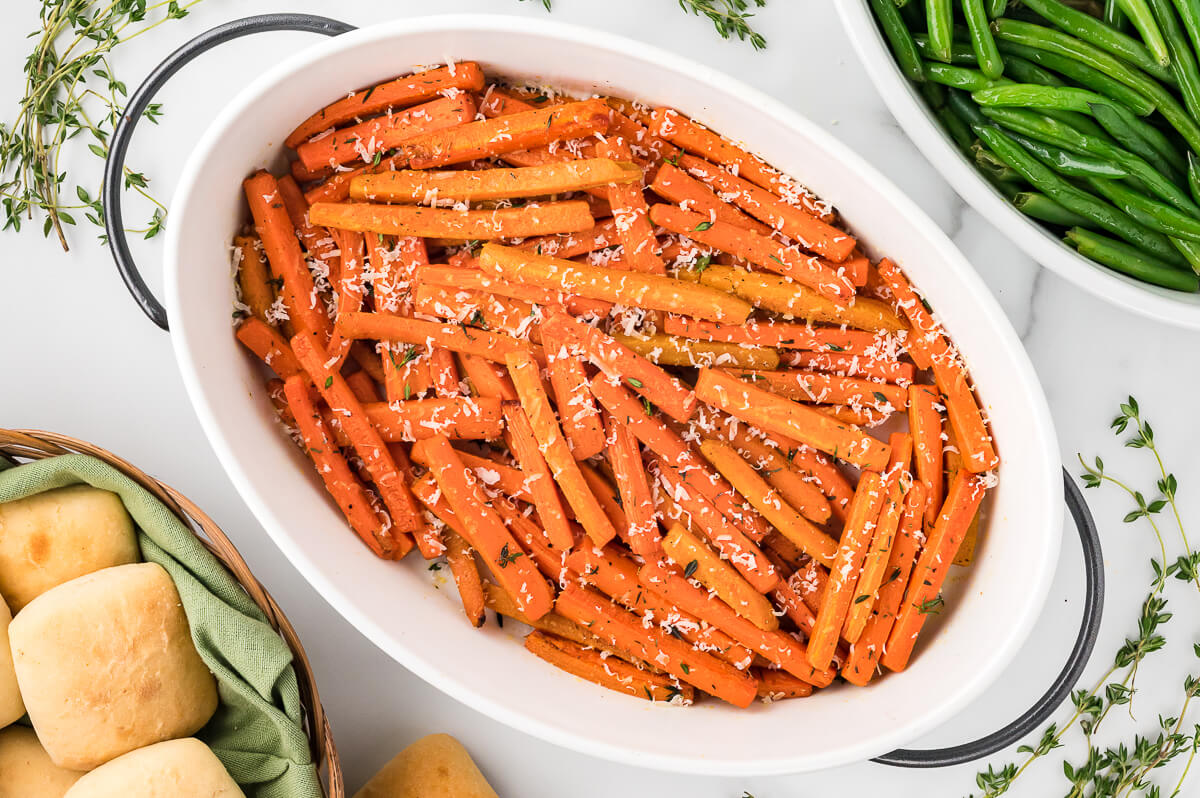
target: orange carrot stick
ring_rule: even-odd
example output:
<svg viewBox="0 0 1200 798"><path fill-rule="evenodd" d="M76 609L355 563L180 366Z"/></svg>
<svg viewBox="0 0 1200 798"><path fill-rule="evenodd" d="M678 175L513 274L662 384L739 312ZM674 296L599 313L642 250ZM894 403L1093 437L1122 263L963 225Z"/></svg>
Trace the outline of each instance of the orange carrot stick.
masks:
<svg viewBox="0 0 1200 798"><path fill-rule="evenodd" d="M406 76L353 93L334 102L315 113L299 125L284 141L287 146L294 149L307 139L337 125L383 112L391 108L401 108L438 96L441 92L478 91L484 87L483 71L474 62L465 62Z"/></svg>
<svg viewBox="0 0 1200 798"><path fill-rule="evenodd" d="M449 398L419 399L391 403L379 402L364 404L362 409L383 440L391 442L409 442L426 439L435 435L443 435L453 439L495 439L501 436L503 428L501 400L482 397L453 397Z"/></svg>
<svg viewBox="0 0 1200 798"><path fill-rule="evenodd" d="M388 559L395 548L395 542L389 532L384 529L382 520L373 508L362 484L354 475L338 448L330 438L321 415L313 404L308 381L299 374L288 378L284 388L287 403L304 443L304 448L311 458L326 487L354 531L378 557Z"/></svg>
<svg viewBox="0 0 1200 798"><path fill-rule="evenodd" d="M818 686L825 686L831 683L836 674L827 668L815 668L809 664L805 644L780 630L763 630L739 615L717 598L691 584L682 576L658 563L648 563L639 570L639 580L647 587L672 603L723 630L731 637L799 679Z"/></svg>
<svg viewBox="0 0 1200 798"><path fill-rule="evenodd" d="M525 648L547 662L569 673L611 690L643 699L689 704L694 698L693 688L689 686L678 686L673 679L646 671L615 658L607 657L596 651L573 642L535 631L526 636L524 642Z"/></svg>
<svg viewBox="0 0 1200 798"><path fill-rule="evenodd" d="M997 466L999 462L987 425L971 387L966 369L941 327L899 268L885 257L878 265L878 271L894 297L897 304L913 326L910 347L916 353L921 352L932 368L935 381L945 400L947 416L963 451L965 467L973 473L981 473Z"/></svg>
<svg viewBox="0 0 1200 798"><path fill-rule="evenodd" d="M838 327L815 327L809 324L793 324L774 322L749 321L744 325L727 325L676 315L667 315L664 320L664 333L700 340L714 341L774 348L809 350L820 352L845 353L852 356L865 356L867 352L880 348L883 342L877 334L860 330L849 330Z"/></svg>
<svg viewBox="0 0 1200 798"><path fill-rule="evenodd" d="M262 250L261 242L255 236L236 236L233 241L236 253L238 296L251 315L266 323L270 322L269 316L271 307L275 300L275 293L270 284L269 268Z"/></svg>
<svg viewBox="0 0 1200 798"><path fill-rule="evenodd" d="M512 618L537 630L604 652L608 652L628 662L641 662L629 652L619 650L589 632L585 628L561 615L554 612L550 612L535 620L524 614L517 605L516 601L499 585L489 582L484 584L484 597L487 607L500 615Z"/></svg>
<svg viewBox="0 0 1200 798"><path fill-rule="evenodd" d="M594 222L586 204L578 200L489 210L466 210L409 206L318 202L310 208L309 217L314 224L347 230L429 238L486 239L529 236L590 229Z"/></svg>
<svg viewBox="0 0 1200 798"><path fill-rule="evenodd" d="M518 245L520 249L537 254L566 259L572 258L616 246L622 242L618 234L616 218L597 217L595 226L589 230L579 233L531 238Z"/></svg>
<svg viewBox="0 0 1200 798"><path fill-rule="evenodd" d="M459 362L462 370L477 396L498 399L503 401L516 400L516 394L505 368L491 361L475 355L459 354Z"/></svg>
<svg viewBox="0 0 1200 798"><path fill-rule="evenodd" d="M334 286L337 304L337 317L362 310L366 289L364 278L365 242L363 234L336 229L334 236L340 255L341 268L339 278ZM327 349L338 359L338 363L344 362L352 342L341 338L336 323Z"/></svg>
<svg viewBox="0 0 1200 798"><path fill-rule="evenodd" d="M842 376L882 380L906 388L915 380L916 368L914 364L886 358L872 358L843 353L798 351L783 354L780 359L782 365L838 374Z"/></svg>
<svg viewBox="0 0 1200 798"><path fill-rule="evenodd" d="M750 431L755 429L739 423L735 425L726 425L721 431L722 438L735 448L780 496L788 504L809 520L821 525L830 519L831 513L830 503L817 486L808 480L777 447L774 442L758 437Z"/></svg>
<svg viewBox="0 0 1200 798"><path fill-rule="evenodd" d="M529 345L506 336L475 329L464 329L456 325L443 324L377 313L360 313L348 313L338 319L339 330L345 338L377 340L394 343L405 343L424 346L430 344L457 352L478 355L497 362L504 362L505 355L510 352L530 352Z"/></svg>
<svg viewBox="0 0 1200 798"><path fill-rule="evenodd" d="M525 501L532 501L532 496L527 490L524 473L520 470L488 458L457 450L460 458L466 467L471 470L479 482L488 488ZM428 468L429 464L421 459L425 450L421 449L414 454L414 461Z"/></svg>
<svg viewBox="0 0 1200 798"><path fill-rule="evenodd" d="M536 341L540 340L539 324L542 313L534 306L523 301L467 289L456 289L420 284L414 293L414 315L421 317L430 317L506 334L512 337Z"/></svg>
<svg viewBox="0 0 1200 798"><path fill-rule="evenodd" d="M293 178L289 175L281 178L277 181L279 195L308 258L320 269L325 269L326 277L331 286L335 286L340 278L341 266L337 243L329 230L315 227L308 220L308 202Z"/></svg>
<svg viewBox="0 0 1200 798"><path fill-rule="evenodd" d="M785 671L769 668L760 668L755 673L759 680L758 695L763 700L772 702L787 699L810 697L814 689L812 685L798 679Z"/></svg>
<svg viewBox="0 0 1200 798"><path fill-rule="evenodd" d="M914 385L910 387L909 427L913 436L916 474L924 486L927 499L925 514L926 523L932 526L935 522L942 503L944 482L943 459L942 420L938 405L939 395L930 386Z"/></svg>
<svg viewBox="0 0 1200 798"><path fill-rule="evenodd" d="M660 365L689 367L712 366L759 369L773 369L779 367L779 356L775 350L728 343L699 341L677 336L661 334L640 334L628 335L614 333L612 338L653 363Z"/></svg>
<svg viewBox="0 0 1200 798"><path fill-rule="evenodd" d="M427 203L434 199L443 200L476 201L547 196L615 184L635 183L641 179L641 169L633 162L604 158L595 158L524 168L498 168L469 171L463 170L429 171L401 170L357 177L352 181L350 197L354 199L387 202Z"/></svg>
<svg viewBox="0 0 1200 798"><path fill-rule="evenodd" d="M485 606L482 582L475 559L474 553L464 539L452 531L447 531L444 535L447 561L454 579L464 611L473 627L481 627L485 619Z"/></svg>
<svg viewBox="0 0 1200 798"><path fill-rule="evenodd" d="M664 552L687 573L715 594L738 614L760 629L768 631L778 629L779 624L769 601L705 544L677 523L669 530L662 543Z"/></svg>
<svg viewBox="0 0 1200 798"><path fill-rule="evenodd" d="M864 406L871 409L906 409L908 396L905 390L895 385L813 371L799 370L753 370L730 368L728 372L767 390L798 402L828 404L847 404L853 407Z"/></svg>
<svg viewBox="0 0 1200 798"><path fill-rule="evenodd" d="M843 523L855 490L833 462L818 452L802 445L793 448L789 448L788 456L793 466L803 474L813 479L823 492L830 500L832 513L838 521Z"/></svg>
<svg viewBox="0 0 1200 798"><path fill-rule="evenodd" d="M652 402L671 418L682 421L690 417L698 404L694 393L679 380L596 328L577 321L565 314L551 312L543 323L542 329L543 335L565 343L569 350L579 353L599 369L608 380L623 382L648 401Z"/></svg>
<svg viewBox="0 0 1200 798"><path fill-rule="evenodd" d="M591 491L567 445L561 428L542 386L538 365L528 353L509 353L506 359L509 372L541 452L565 498L588 535L596 545L603 545L616 536L616 530Z"/></svg>
<svg viewBox="0 0 1200 798"><path fill-rule="evenodd" d="M518 401L504 402L503 409L506 426L505 438L510 450L526 475L526 486L548 538L554 547L566 550L574 546L574 539L559 492L555 486L554 477L541 452L528 416Z"/></svg>
<svg viewBox="0 0 1200 798"><path fill-rule="evenodd" d="M279 332L254 315L245 319L239 325L235 334L237 338L243 345L257 356L281 378L287 378L303 372L288 343Z"/></svg>
<svg viewBox="0 0 1200 798"><path fill-rule="evenodd" d="M573 456L578 460L585 460L601 452L605 447L604 435L598 410L588 388L587 375L581 360L569 351L568 342L560 330L556 329L547 334L543 329L542 334L543 344L547 354L547 362L550 381L553 388L559 417Z"/></svg>
<svg viewBox="0 0 1200 798"><path fill-rule="evenodd" d="M579 297L566 293L510 281L474 268L434 265L421 269L419 279L422 284L442 286L459 289L483 291L548 307L560 306L573 315L585 315L606 316L612 308L612 303Z"/></svg>
<svg viewBox="0 0 1200 798"><path fill-rule="evenodd" d="M818 257L801 252L798 248L785 246L767 237L741 227L721 221L714 221L707 215L664 204L657 204L650 209L650 218L654 223L680 235L684 235L705 246L720 250L767 270L777 272L813 289L823 297L839 305L846 305L855 295L855 287L834 265Z"/></svg>
<svg viewBox="0 0 1200 798"><path fill-rule="evenodd" d="M430 350L429 358L430 374L435 393L438 397L445 398L458 397L461 393L458 372L453 352L448 349L440 347L435 347ZM463 329L464 334L469 335L467 330Z"/></svg>
<svg viewBox="0 0 1200 798"><path fill-rule="evenodd" d="M881 661L888 668L894 671L904 670L908 665L916 639L928 614L936 610L935 604L952 561L986 493L986 478L964 469L960 471L951 482L938 519L931 531L915 567Z"/></svg>
<svg viewBox="0 0 1200 798"><path fill-rule="evenodd" d="M880 475L873 471L863 472L850 508L836 563L824 588L821 605L817 615L817 622L809 639L808 658L814 667L825 668L832 662L841 630L854 597L865 554L878 521L884 498L884 491Z"/></svg>
<svg viewBox="0 0 1200 798"><path fill-rule="evenodd" d="M634 271L655 274L666 274L666 268L657 253L658 243L648 217L648 207L644 192L643 176L640 167L635 181L618 183L614 182L608 186L607 195L624 255L623 262ZM627 161L632 159L632 152L628 143L618 138L611 138L597 148L598 153L606 157Z"/></svg>
<svg viewBox="0 0 1200 798"><path fill-rule="evenodd" d="M617 416L606 412L604 416L604 430L607 444L606 455L613 472L621 498L621 504L628 522L629 545L634 553L645 558L655 557L661 550L661 540L652 496L641 458L638 442L629 425Z"/></svg>
<svg viewBox="0 0 1200 798"><path fill-rule="evenodd" d="M636 616L616 606L594 591L569 583L559 595L556 604L557 612L585 626L594 634L616 646L625 649L699 689L740 707L746 707L755 699L756 683L753 678L711 655L695 651L689 644L655 628L646 628Z"/></svg>
<svg viewBox="0 0 1200 798"><path fill-rule="evenodd" d="M709 187L695 179L673 164L667 163L659 169L650 187L656 194L685 209L698 212L711 218L764 235L771 233L770 227L748 216L738 209L713 193Z"/></svg>
<svg viewBox="0 0 1200 798"><path fill-rule="evenodd" d="M290 175L297 184L302 184L309 183L324 179L333 174L333 169L328 167L317 170L310 170L299 160L292 160L289 165Z"/></svg>
<svg viewBox="0 0 1200 798"><path fill-rule="evenodd" d="M816 411L741 381L730 375L706 368L701 370L695 389L698 398L768 432L775 432L792 437L830 455L867 469L881 469L886 466L890 451L889 447L852 426L839 423Z"/></svg>

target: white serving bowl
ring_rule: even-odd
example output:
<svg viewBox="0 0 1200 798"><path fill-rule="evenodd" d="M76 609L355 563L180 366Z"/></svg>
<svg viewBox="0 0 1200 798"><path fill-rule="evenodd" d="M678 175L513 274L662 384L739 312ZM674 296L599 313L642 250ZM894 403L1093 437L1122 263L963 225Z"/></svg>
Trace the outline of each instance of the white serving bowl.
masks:
<svg viewBox="0 0 1200 798"><path fill-rule="evenodd" d="M1175 291L1141 282L1107 268L1081 256L1040 224L1021 213L984 179L953 142L913 86L902 74L866 0L834 0L844 28L876 89L907 135L961 197L1034 260L1092 294L1120 307L1153 319L1192 329L1200 329L1200 294Z"/></svg>
<svg viewBox="0 0 1200 798"><path fill-rule="evenodd" d="M166 249L166 292L174 345L190 397L214 449L250 508L285 554L321 594L361 632L416 674L459 700L509 725L552 742L629 764L697 773L737 775L797 772L863 760L905 744L953 715L993 683L1025 639L1044 602L1057 559L1062 531L1062 486L1054 431L1039 382L1010 324L970 265L929 218L874 169L803 117L748 87L697 63L624 39L566 24L474 15L433 17L374 26L314 45L252 82L217 117L189 159L174 202ZM388 563L374 558L349 530L304 457L276 427L257 365L236 345L229 322L233 291L228 265L229 239L246 217L239 183L257 167L282 167L281 140L311 110L349 90L445 59L478 61L492 74L535 80L583 92L613 93L675 107L746 145L835 203L869 246L898 260L940 313L971 365L1006 463L991 503L978 562L949 594L951 610L930 629L910 670L881 679L868 689L836 687L809 699L739 710L712 700L689 708L649 704L596 687L552 668L523 650L510 630L470 628L449 590L436 590L423 562Z"/></svg>

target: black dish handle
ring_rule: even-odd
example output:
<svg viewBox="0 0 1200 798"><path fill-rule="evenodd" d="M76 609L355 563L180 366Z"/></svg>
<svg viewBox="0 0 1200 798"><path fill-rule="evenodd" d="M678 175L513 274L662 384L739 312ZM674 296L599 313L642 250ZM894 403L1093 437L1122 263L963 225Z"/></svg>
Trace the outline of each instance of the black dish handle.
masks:
<svg viewBox="0 0 1200 798"><path fill-rule="evenodd" d="M102 200L107 238L110 250L123 281L140 308L162 330L168 330L168 320L165 308L149 289L135 263L126 238L121 203L124 170L129 144L137 124L154 95L179 70L198 56L223 43L256 33L282 30L318 33L332 37L353 30L354 26L322 16L293 13L278 13L246 17L217 26L197 36L174 51L145 79L132 96L116 126L111 141L103 177Z"/></svg>
<svg viewBox="0 0 1200 798"><path fill-rule="evenodd" d="M1039 728L1067 698L1079 679L1094 649L1102 616L1105 587L1102 549L1095 522L1079 488L1064 468L1065 500L1081 540L1086 574L1086 592L1082 623L1070 656L1051 686L1030 709L1002 729L974 741L946 748L923 750L898 749L872 760L882 764L910 768L938 768L967 763L1000 751Z"/></svg>

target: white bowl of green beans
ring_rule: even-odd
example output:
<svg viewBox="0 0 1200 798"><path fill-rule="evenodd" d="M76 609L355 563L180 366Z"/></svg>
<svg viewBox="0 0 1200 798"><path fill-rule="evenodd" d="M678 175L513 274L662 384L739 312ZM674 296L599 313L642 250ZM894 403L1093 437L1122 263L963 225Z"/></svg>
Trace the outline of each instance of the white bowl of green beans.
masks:
<svg viewBox="0 0 1200 798"><path fill-rule="evenodd" d="M1200 329L1200 37L1200 0L885 0L835 0L841 19L874 84L905 131L959 194L1034 259L1090 292L1124 308L1176 325Z"/></svg>

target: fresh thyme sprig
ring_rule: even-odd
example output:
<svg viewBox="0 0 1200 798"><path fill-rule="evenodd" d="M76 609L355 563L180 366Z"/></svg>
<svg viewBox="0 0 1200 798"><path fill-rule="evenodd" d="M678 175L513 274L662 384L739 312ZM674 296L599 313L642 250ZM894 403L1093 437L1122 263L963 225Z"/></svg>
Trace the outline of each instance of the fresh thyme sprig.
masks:
<svg viewBox="0 0 1200 798"><path fill-rule="evenodd" d="M1114 707L1128 706L1131 718L1139 667L1149 655L1164 648L1167 642L1161 628L1174 616L1167 609L1166 587L1171 579L1192 584L1200 592L1200 553L1192 551L1176 500L1178 480L1166 469L1155 443L1153 427L1141 418L1138 403L1130 396L1111 425L1116 435L1133 434L1124 441L1126 447L1151 451L1157 467L1156 496L1148 501L1143 493L1107 473L1099 456L1090 465L1081 458L1085 488L1097 488L1107 483L1118 488L1132 499L1135 507L1123 517L1125 524L1145 520L1154 533L1160 556L1151 559L1152 580L1149 592L1142 603L1135 636L1126 639L1117 652L1110 667L1090 690L1076 690L1071 697L1074 713L1061 725L1049 724L1035 746L1021 746L1017 752L1027 755L1021 764L1010 763L976 774L976 785L983 790L981 798L995 798L1005 793L1032 764L1064 745L1063 739L1069 730L1078 727L1086 744L1086 755L1081 765L1063 761L1063 770L1070 787L1067 798L1119 798L1136 794L1152 798L1162 798L1162 787L1153 780L1156 772L1186 753L1187 759L1170 796L1180 796L1200 744L1200 724L1195 724L1190 732L1185 731L1185 720L1193 700L1200 694L1200 677L1189 675L1184 680L1182 702L1174 716L1159 716L1156 729L1149 735L1135 735L1132 741L1102 748L1093 743L1098 729ZM1169 507L1184 551L1168 564L1167 541L1158 518ZM1193 652L1200 659L1200 644L1194 644Z"/></svg>
<svg viewBox="0 0 1200 798"><path fill-rule="evenodd" d="M765 7L767 0L677 0L681 9L694 15L708 18L713 24L718 34L725 39L736 38L741 41L748 41L754 49L762 49L766 47L766 39L751 26L750 21L754 14L749 10L752 6L758 8ZM547 11L552 11L552 0L540 0Z"/></svg>

